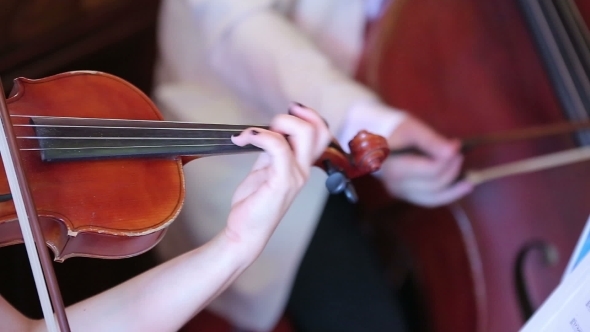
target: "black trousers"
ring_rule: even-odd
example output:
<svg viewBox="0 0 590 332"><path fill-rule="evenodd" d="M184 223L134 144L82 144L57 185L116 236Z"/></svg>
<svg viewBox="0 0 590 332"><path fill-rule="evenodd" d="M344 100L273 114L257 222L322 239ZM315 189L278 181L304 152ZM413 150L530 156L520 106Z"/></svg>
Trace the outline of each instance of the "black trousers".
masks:
<svg viewBox="0 0 590 332"><path fill-rule="evenodd" d="M343 195L330 197L298 271L287 307L287 312L297 330L301 332L345 332L368 331L372 332L387 331L407 331L402 312L394 295L385 282L382 266L374 249L359 229L355 207L347 202Z"/></svg>

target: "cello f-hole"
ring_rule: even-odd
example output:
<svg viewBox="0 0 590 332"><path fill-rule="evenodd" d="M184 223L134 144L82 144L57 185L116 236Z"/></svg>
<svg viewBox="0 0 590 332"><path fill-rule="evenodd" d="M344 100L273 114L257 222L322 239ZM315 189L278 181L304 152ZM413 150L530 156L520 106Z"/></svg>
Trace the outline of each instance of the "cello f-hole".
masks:
<svg viewBox="0 0 590 332"><path fill-rule="evenodd" d="M527 286L527 282L525 272L525 265L532 252L537 251L542 254L542 261L546 268L556 266L559 262L559 252L555 246L541 240L536 240L524 246L518 255L515 267L515 285L519 304L522 316L525 321L529 319L532 316L536 309L531 296L530 290Z"/></svg>

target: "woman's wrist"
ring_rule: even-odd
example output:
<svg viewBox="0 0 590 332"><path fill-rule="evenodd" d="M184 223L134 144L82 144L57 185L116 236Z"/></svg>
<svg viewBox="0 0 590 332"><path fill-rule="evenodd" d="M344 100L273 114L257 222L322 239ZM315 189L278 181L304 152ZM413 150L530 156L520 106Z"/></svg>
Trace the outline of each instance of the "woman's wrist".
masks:
<svg viewBox="0 0 590 332"><path fill-rule="evenodd" d="M373 101L365 101L357 103L351 107L348 111L346 119L337 137L344 146L362 129L367 130L374 134L382 136L386 138L409 116L403 111L384 105L378 99Z"/></svg>
<svg viewBox="0 0 590 332"><path fill-rule="evenodd" d="M264 247L266 241L263 241L254 236L246 238L229 227L227 225L221 233L219 237L220 244L225 252L227 252L235 261L238 266L242 269L246 268L257 258Z"/></svg>

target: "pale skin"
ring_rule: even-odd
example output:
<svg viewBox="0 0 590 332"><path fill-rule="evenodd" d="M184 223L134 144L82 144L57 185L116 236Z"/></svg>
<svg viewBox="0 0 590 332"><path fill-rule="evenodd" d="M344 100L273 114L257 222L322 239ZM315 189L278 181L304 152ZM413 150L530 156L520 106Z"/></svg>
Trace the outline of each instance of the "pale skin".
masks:
<svg viewBox="0 0 590 332"><path fill-rule="evenodd" d="M473 191L473 184L465 180L457 181L462 166L463 158L460 149L460 141L446 138L416 118L408 116L391 134L387 139L391 149L396 149L408 147L414 147L424 153L423 155L402 155L388 158L382 167L382 179L389 192L394 196L425 207L433 207L450 203Z"/></svg>
<svg viewBox="0 0 590 332"><path fill-rule="evenodd" d="M308 108L292 105L290 109L293 115L277 115L271 123L271 130L249 129L232 138L233 142L240 146L251 144L264 149L250 173L235 191L225 229L206 244L185 254L156 267L116 287L67 308L66 312L72 331L176 331L232 283L257 257L266 244L280 220L307 179L312 165L325 149L331 137L323 121L316 112ZM20 313L0 296L0 321L4 331L46 331L45 321L41 320L31 320Z"/></svg>

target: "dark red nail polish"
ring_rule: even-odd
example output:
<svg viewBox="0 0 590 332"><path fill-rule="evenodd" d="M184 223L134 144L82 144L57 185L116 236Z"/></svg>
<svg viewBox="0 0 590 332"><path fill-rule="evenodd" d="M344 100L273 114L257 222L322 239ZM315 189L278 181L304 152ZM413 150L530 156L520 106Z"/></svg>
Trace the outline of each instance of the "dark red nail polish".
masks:
<svg viewBox="0 0 590 332"><path fill-rule="evenodd" d="M292 102L292 105L294 105L298 106L302 108L306 108L305 106L298 102ZM291 112L291 108L288 109L288 114L293 115L292 110Z"/></svg>

